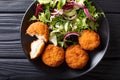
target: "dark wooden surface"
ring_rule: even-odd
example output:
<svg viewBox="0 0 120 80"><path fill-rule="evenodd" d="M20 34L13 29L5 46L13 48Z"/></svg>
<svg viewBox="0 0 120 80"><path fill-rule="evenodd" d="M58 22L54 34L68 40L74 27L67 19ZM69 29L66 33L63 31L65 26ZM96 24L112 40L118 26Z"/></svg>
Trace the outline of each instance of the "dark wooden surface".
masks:
<svg viewBox="0 0 120 80"><path fill-rule="evenodd" d="M28 7L34 0L0 0L0 80L51 80L46 78L48 77L42 77L45 75L41 75L35 67L29 62L24 53L22 49L20 38L20 27L22 18L25 12ZM95 1L99 4L104 11L106 15L109 22L110 28L110 42L108 50L105 55L101 62L91 71L85 75L82 76L74 79L69 79L72 80L120 80L120 0L93 0Z"/></svg>

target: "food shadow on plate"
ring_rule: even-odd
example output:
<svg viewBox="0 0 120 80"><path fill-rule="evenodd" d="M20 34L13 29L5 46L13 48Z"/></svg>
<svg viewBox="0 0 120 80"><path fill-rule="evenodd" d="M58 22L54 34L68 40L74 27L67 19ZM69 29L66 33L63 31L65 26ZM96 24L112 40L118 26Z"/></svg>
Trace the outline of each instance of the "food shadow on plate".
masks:
<svg viewBox="0 0 120 80"><path fill-rule="evenodd" d="M106 18L101 17L98 21L100 25L99 29L98 30L98 34L100 35L101 39L101 43L99 47L93 51L87 51L89 55L89 57L90 57L88 62L86 66L82 69L78 69L80 70L76 69L76 70L69 68L65 62L65 60L63 64L58 67L54 68L48 66L43 63L41 59L41 55L38 59L32 60L30 58L30 54L29 56L30 51L30 47L31 43L32 42L37 39L35 38L37 37L30 37L30 36L25 34L26 32L26 30L28 27L32 22L29 21L30 17L32 17L33 13L34 14L36 6L36 2L35 4L34 2L28 10L24 17L24 18L21 30L21 38L22 46L24 50L26 55L32 64L34 64L38 70L38 72L39 70L41 74L50 75L54 75L55 78L56 76L60 78L68 78L77 77L82 75L86 73L92 69L97 65L104 55L106 50L109 39L109 29L108 31L109 27L109 26ZM99 7L96 3L93 3L97 6L98 9L96 10L101 11L103 10L100 8Z"/></svg>
<svg viewBox="0 0 120 80"><path fill-rule="evenodd" d="M72 72L77 72L75 71L80 72L81 72L81 73L85 71L90 68L90 64L92 64L90 62L92 61L89 60L87 65L82 69L72 69L69 67L67 65L65 61L59 66L57 67L50 67L44 64L42 60L41 61L41 56L39 57L38 58L34 60L30 60L36 67L38 69L42 72L46 74L53 75L57 75L61 74L65 72L71 71Z"/></svg>

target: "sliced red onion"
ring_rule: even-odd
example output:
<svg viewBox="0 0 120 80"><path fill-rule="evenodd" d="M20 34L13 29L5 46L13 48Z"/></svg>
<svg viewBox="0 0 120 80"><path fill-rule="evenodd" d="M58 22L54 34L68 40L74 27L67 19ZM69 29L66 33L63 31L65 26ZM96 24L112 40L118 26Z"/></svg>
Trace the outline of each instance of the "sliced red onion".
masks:
<svg viewBox="0 0 120 80"><path fill-rule="evenodd" d="M51 13L51 15L62 15L63 14L63 10L62 9L60 10L54 9L54 12Z"/></svg>
<svg viewBox="0 0 120 80"><path fill-rule="evenodd" d="M88 8L86 6L82 5L81 5L77 3L73 0L67 3L66 4L63 8L65 10L67 10L73 8L73 6L76 6L83 9L85 14L88 18L90 20L94 22L95 22L95 21L90 14Z"/></svg>
<svg viewBox="0 0 120 80"><path fill-rule="evenodd" d="M94 22L95 22L95 19L93 19L89 12L88 8L86 7L83 9L85 14L88 18L90 20Z"/></svg>
<svg viewBox="0 0 120 80"><path fill-rule="evenodd" d="M66 38L72 35L80 36L79 35L79 33L77 32L70 32L66 34L65 33L64 40L66 40Z"/></svg>
<svg viewBox="0 0 120 80"><path fill-rule="evenodd" d="M63 9L66 10L73 8L73 6L76 6L80 8L84 8L84 6L79 4L74 1L69 1L71 2L67 2L65 6L64 5Z"/></svg>
<svg viewBox="0 0 120 80"><path fill-rule="evenodd" d="M74 1L69 1L71 2L75 5L73 6L76 6L83 9L85 6L83 5L81 5L77 3Z"/></svg>
<svg viewBox="0 0 120 80"><path fill-rule="evenodd" d="M67 10L73 8L74 4L74 2L67 2L63 7L64 10Z"/></svg>
<svg viewBox="0 0 120 80"><path fill-rule="evenodd" d="M35 16L38 17L38 15L40 11L42 8L42 4L38 4L36 8Z"/></svg>

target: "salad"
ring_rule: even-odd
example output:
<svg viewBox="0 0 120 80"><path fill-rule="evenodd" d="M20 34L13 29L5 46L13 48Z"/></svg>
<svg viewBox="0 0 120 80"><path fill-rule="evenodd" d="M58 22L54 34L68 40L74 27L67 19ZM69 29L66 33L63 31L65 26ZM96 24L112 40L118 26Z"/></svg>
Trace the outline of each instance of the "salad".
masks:
<svg viewBox="0 0 120 80"><path fill-rule="evenodd" d="M92 1L86 0L37 0L36 3L37 1L36 11L34 15L30 18L30 21L39 21L44 23L48 25L49 27L49 31L50 35L49 42L52 43L57 46L57 45L65 48L69 45L67 43L72 44L76 44L79 42L76 39L76 37L78 37L82 31L88 29L90 30L97 31L97 30L99 26L97 19L98 20L100 16L104 16L104 14L103 12L99 12L97 11L95 6L93 4L92 6Z"/></svg>

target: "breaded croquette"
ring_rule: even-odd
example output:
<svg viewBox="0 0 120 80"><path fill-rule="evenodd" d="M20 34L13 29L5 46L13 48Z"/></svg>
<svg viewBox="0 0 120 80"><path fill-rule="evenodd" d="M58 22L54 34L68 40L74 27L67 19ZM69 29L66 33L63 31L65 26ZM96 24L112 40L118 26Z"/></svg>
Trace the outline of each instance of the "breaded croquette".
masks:
<svg viewBox="0 0 120 80"><path fill-rule="evenodd" d="M48 40L49 36L49 32L48 27L45 23L41 22L35 22L31 24L26 31L26 33L30 35L30 36L34 36L34 35L39 39L41 39L45 41L46 43Z"/></svg>
<svg viewBox="0 0 120 80"><path fill-rule="evenodd" d="M44 49L45 44L43 40L38 39L38 40L32 42L31 45L30 57L31 59L35 59L40 56Z"/></svg>
<svg viewBox="0 0 120 80"><path fill-rule="evenodd" d="M81 69L87 64L89 57L86 51L81 48L80 45L71 45L71 46L67 48L65 55L67 65L71 68L74 69Z"/></svg>
<svg viewBox="0 0 120 80"><path fill-rule="evenodd" d="M91 30L84 30L79 38L79 43L84 50L93 50L99 46L100 44L100 39L99 35L95 32Z"/></svg>
<svg viewBox="0 0 120 80"><path fill-rule="evenodd" d="M64 59L65 53L63 48L56 46L52 45L54 44L49 44L45 49L45 50L42 56L42 61L47 65L51 67L56 67L63 63L64 61Z"/></svg>

